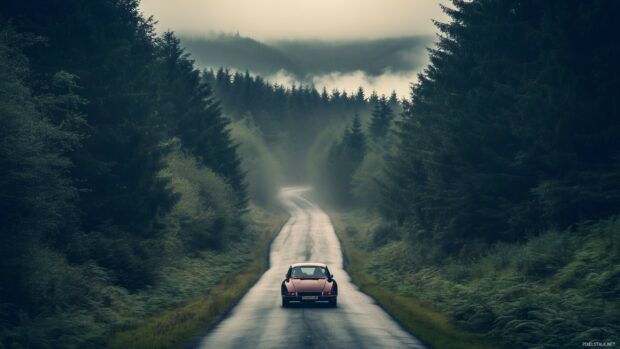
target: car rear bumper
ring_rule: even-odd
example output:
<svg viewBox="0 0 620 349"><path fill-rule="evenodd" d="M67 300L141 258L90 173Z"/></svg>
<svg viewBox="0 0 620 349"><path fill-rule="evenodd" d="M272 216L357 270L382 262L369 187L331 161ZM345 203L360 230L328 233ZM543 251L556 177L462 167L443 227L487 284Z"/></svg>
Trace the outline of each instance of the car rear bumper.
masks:
<svg viewBox="0 0 620 349"><path fill-rule="evenodd" d="M336 299L338 295L323 295L319 296L282 296L284 300L288 301L290 303L329 303Z"/></svg>

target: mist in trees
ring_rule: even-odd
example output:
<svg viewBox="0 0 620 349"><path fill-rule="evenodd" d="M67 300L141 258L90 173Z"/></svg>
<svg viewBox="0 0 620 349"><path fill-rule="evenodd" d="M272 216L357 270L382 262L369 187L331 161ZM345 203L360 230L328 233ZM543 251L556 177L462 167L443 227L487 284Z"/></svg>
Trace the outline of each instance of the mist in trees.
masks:
<svg viewBox="0 0 620 349"><path fill-rule="evenodd" d="M352 204L352 178L354 173L360 165L364 158L366 152L367 142L361 124L359 115L355 113L350 127L346 129L341 139L332 144L329 150L327 161L327 172L329 180L329 186L325 192L329 194L329 199L341 205Z"/></svg>
<svg viewBox="0 0 620 349"><path fill-rule="evenodd" d="M242 218L248 204L245 175L228 124L214 96L171 31L159 37L154 33L153 20L140 16L137 0L89 1L3 1L0 6L0 173L0 347L99 347L112 326L123 322L117 302L127 302L131 294L158 287L164 282L162 268L170 268L188 256L226 249L232 242L252 239ZM137 304L125 308L136 312ZM36 335L24 335L36 329Z"/></svg>
<svg viewBox="0 0 620 349"><path fill-rule="evenodd" d="M373 78L382 75L387 71L398 74L407 74L420 69L425 63L425 50L433 41L432 36L409 36L393 38L346 40L331 42L312 40L288 40L268 42L261 42L242 35L220 35L196 36L186 35L181 37L183 44L196 60L197 65L201 67L227 67L233 70L243 71L247 69L263 77L273 76L283 71L291 75L298 81L305 83L311 83L314 77L336 72L344 74L361 71Z"/></svg>
<svg viewBox="0 0 620 349"><path fill-rule="evenodd" d="M358 112L366 118L373 103L373 97L377 102L379 98L374 92L369 98L365 98L365 92L360 88L355 93L337 90L328 91L324 89L319 92L314 86L298 85L287 87L271 83L258 76L254 76L247 72L231 72L223 67L215 71L209 70L204 72L203 79L210 85L214 86L214 93L221 102L224 112L235 121L243 120L257 130L275 158L281 165L285 181L289 183L307 183L311 178L311 148L321 132L347 123L352 114ZM331 140L329 144L323 144L324 148L330 148ZM399 104L397 98L394 103Z"/></svg>
<svg viewBox="0 0 620 349"><path fill-rule="evenodd" d="M449 315L466 329L493 337L514 348L579 346L593 336L611 341L618 336L616 299L620 291L616 266L619 256L617 226L620 203L620 154L618 88L620 47L613 42L618 3L606 1L582 3L558 1L455 1L443 10L451 17L450 23L438 23L438 43L429 50L430 63L412 87L410 97L392 120L380 97L367 124L368 150L353 175L351 191L356 207L348 234L368 256L367 272L396 292L420 299ZM339 180L334 173L325 187ZM337 132L330 139L341 137Z"/></svg>
<svg viewBox="0 0 620 349"><path fill-rule="evenodd" d="M602 6L527 2L457 2L454 9L444 9L454 20L448 24L437 24L443 36L431 53L431 63L412 90L413 103L407 107L398 131L398 147L386 170L385 214L403 223L410 220L420 228L419 234L431 237L453 252L472 239L513 241L520 240L549 227L563 228L584 220L604 218L618 212L618 157L619 153L617 107L612 101L617 87L610 72L618 70L613 63L619 48L606 45L605 34L611 27ZM582 6L597 10L581 17Z"/></svg>
<svg viewBox="0 0 620 349"><path fill-rule="evenodd" d="M20 0L0 2L0 318L0 347L99 347L113 326L122 327L125 315L109 311L124 308L131 296L165 285L165 271L186 260L253 244L246 213L254 206L275 207L277 191L282 184L311 183L326 207L341 210L356 209L380 215L380 226L369 233L368 245L385 249L387 264L415 258L414 268L436 268L480 259L514 267L530 287L565 266L574 255L576 268L591 270L594 288L574 281L577 271L560 281L605 305L618 295L616 270L594 275L585 255L606 252L600 267L617 260L617 244L604 240L616 226L620 202L620 138L618 62L620 48L611 39L619 4L608 1L581 3L525 1L456 0L443 10L451 17L450 23L437 23L440 36L429 51L430 61L404 101L361 88L349 91L305 85L281 86L254 74L224 67L200 71L173 31L156 35L153 20L140 15L137 0L69 1ZM322 69L312 65L313 54L319 52L321 61L333 59L328 43L278 43L275 48L233 39L236 44L301 74ZM366 64L377 73L384 64L359 57L368 51L368 42L343 45L352 51L335 68ZM405 38L375 41L372 45L399 52L412 43ZM565 311L606 330L608 312L595 319L566 305ZM530 259L500 259L498 251L520 251L521 246ZM519 339L523 335L505 325L500 333ZM377 265L388 281L394 266ZM591 250L578 252L575 241L582 241ZM41 329L33 338L26 335L33 328ZM398 54L385 59L398 65ZM490 325L471 325L486 332ZM570 335L554 328L558 337ZM454 267L459 277L467 273Z"/></svg>
<svg viewBox="0 0 620 349"><path fill-rule="evenodd" d="M247 203L246 185L240 165L240 160L236 152L236 145L232 142L227 127L230 121L222 116L219 104L212 95L212 91L209 85L202 82L199 71L195 69L193 63L180 45L180 40L171 32L166 32L156 42L159 58L163 67L161 101L164 107L167 126L173 130L171 135L178 135L184 149L195 156L204 165L212 169L217 174L225 178L238 194L238 207L243 208Z"/></svg>
<svg viewBox="0 0 620 349"><path fill-rule="evenodd" d="M371 123L369 127L369 133L372 138L376 140L386 137L390 127L390 125L394 117L393 111L385 97L381 97L376 104L372 112L372 116Z"/></svg>

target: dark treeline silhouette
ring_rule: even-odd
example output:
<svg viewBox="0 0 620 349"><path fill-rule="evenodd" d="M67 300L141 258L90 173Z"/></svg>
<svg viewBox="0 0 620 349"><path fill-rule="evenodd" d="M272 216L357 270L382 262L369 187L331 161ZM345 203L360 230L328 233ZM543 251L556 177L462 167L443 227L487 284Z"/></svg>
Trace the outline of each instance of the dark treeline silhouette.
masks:
<svg viewBox="0 0 620 349"><path fill-rule="evenodd" d="M618 337L618 285L620 189L620 73L620 47L615 40L619 2L453 0L451 6L443 8L452 20L448 23L436 23L440 33L435 47L429 50L430 62L411 89L411 96L387 133L383 115L389 112L376 104L366 138L371 140L362 161L355 152L347 160L359 165L353 175L350 192L363 212L352 213L354 222L346 232L369 254L368 271L379 281L400 293L424 300L469 329L497 338L511 348L580 346L591 337L611 341ZM331 183L347 185L332 177Z"/></svg>
<svg viewBox="0 0 620 349"><path fill-rule="evenodd" d="M361 89L355 94L350 94L345 91L334 90L329 92L324 89L320 92L312 86L297 86L287 87L271 83L258 76L252 76L248 72L242 73L238 72L232 73L228 70L222 68L216 71L209 70L203 75L204 79L212 85L226 112L235 119L244 117L249 112L256 123L264 133L268 141L274 141L282 131L294 130L295 126L317 128L324 127L325 122L336 117L349 117L353 111L366 109L370 103L377 99L376 93L368 100Z"/></svg>
<svg viewBox="0 0 620 349"><path fill-rule="evenodd" d="M183 46L189 51L199 67L226 67L237 70L249 69L253 73L264 76L271 76L283 71L303 82L311 82L313 77L335 72L346 73L361 71L373 77L382 75L388 70L392 73L409 73L421 68L425 63L425 48L432 44L433 36L415 36L388 38L329 41L306 40L302 39L266 42L261 42L251 38L237 35L228 34L199 36L186 35L181 37Z"/></svg>
<svg viewBox="0 0 620 349"><path fill-rule="evenodd" d="M320 93L314 86L303 85L287 87L271 83L258 76L253 76L247 72L232 72L227 69L221 68L217 70L206 70L203 75L204 80L214 88L214 93L221 102L224 112L234 120L244 119L259 128L266 142L280 158L290 181L299 182L308 181L308 163L309 149L316 140L318 133L335 124L349 122L355 113L367 113L381 101L387 107L398 109L400 104L395 92L389 98L381 97L374 91L368 96L361 87L353 93L336 89L329 91L323 88ZM329 143L323 146L328 148L333 145Z"/></svg>
<svg viewBox="0 0 620 349"><path fill-rule="evenodd" d="M516 241L549 227L564 228L579 222L604 218L620 212L620 122L618 105L614 101L618 93L618 45L609 45L607 34L612 31L610 3L605 1L585 4L556 2L475 1L471 3L456 1L454 10L445 9L454 20L449 24L437 24L443 36L431 54L431 63L412 92L413 103L406 110L398 132L398 149L388 167L385 213L402 224L415 223L421 237L431 238L452 252L470 240L498 241Z"/></svg>
<svg viewBox="0 0 620 349"><path fill-rule="evenodd" d="M620 3L611 1L457 0L443 10L451 17L450 23L437 23L440 33L429 62L406 101L363 91L318 90L312 85L279 86L254 75L221 69L200 72L173 33L154 34L154 20L140 15L137 0L12 0L0 2L0 347L67 348L102 347L108 334L133 320L179 304L246 264L256 237L247 224L255 202L268 203L277 186L275 166L283 167L288 182L313 182L326 201L340 208L359 208L349 238L367 250L368 270L383 285L427 302L470 330L486 334L515 347L569 347L594 339L618 338L620 190L619 46L613 41ZM294 43L280 43L300 55L325 46L301 48ZM174 269L190 276L175 283Z"/></svg>
<svg viewBox="0 0 620 349"><path fill-rule="evenodd" d="M360 120L359 115L355 113L351 126L347 128L341 138L330 146L327 158L327 186L323 192L330 194L328 198L334 203L343 206L351 203L353 198L351 193L352 187L353 174L357 170L364 158L366 151L366 137L363 132Z"/></svg>
<svg viewBox="0 0 620 349"><path fill-rule="evenodd" d="M193 63L180 45L180 40L175 37L173 33L168 32L156 41L159 55L164 67L162 78L164 87L161 99L166 114L171 116L166 121L173 134L178 135L184 147L198 158L205 165L210 168L217 174L227 179L238 195L238 208L244 208L247 202L246 188L240 166L240 160L235 151L236 146L232 143L227 129L228 119L221 117L221 112L219 104L213 97L211 88L208 84L201 81L199 72L194 68Z"/></svg>
<svg viewBox="0 0 620 349"><path fill-rule="evenodd" d="M218 104L172 33L157 37L153 31L153 20L141 17L136 0L74 1L3 1L0 5L0 246L0 347L98 347L109 326L121 320L102 314L129 291L136 292L161 282L161 267L170 265L176 257L206 249L223 248L228 240L239 239L245 228L240 218L248 200L240 161Z"/></svg>

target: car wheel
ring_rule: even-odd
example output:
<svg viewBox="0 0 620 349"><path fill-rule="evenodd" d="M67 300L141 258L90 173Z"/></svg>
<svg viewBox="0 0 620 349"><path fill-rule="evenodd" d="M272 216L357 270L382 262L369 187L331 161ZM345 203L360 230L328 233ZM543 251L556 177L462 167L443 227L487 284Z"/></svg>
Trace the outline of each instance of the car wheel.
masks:
<svg viewBox="0 0 620 349"><path fill-rule="evenodd" d="M289 307L289 301L287 301L283 296L282 299L282 307L285 308Z"/></svg>
<svg viewBox="0 0 620 349"><path fill-rule="evenodd" d="M331 299L329 303L330 307L335 307L333 308L337 307L337 298L332 298L334 299Z"/></svg>

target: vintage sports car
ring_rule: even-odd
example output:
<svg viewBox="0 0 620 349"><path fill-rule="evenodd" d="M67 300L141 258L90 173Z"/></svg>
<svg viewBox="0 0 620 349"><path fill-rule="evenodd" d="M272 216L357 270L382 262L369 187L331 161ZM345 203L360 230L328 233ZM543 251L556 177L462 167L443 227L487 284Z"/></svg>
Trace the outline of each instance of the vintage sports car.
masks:
<svg viewBox="0 0 620 349"><path fill-rule="evenodd" d="M281 285L282 306L287 307L293 303L301 304L304 303L322 303L327 304L333 307L337 307L337 301L338 289L337 284L327 266L321 263L316 263L307 262L294 264L290 266Z"/></svg>

